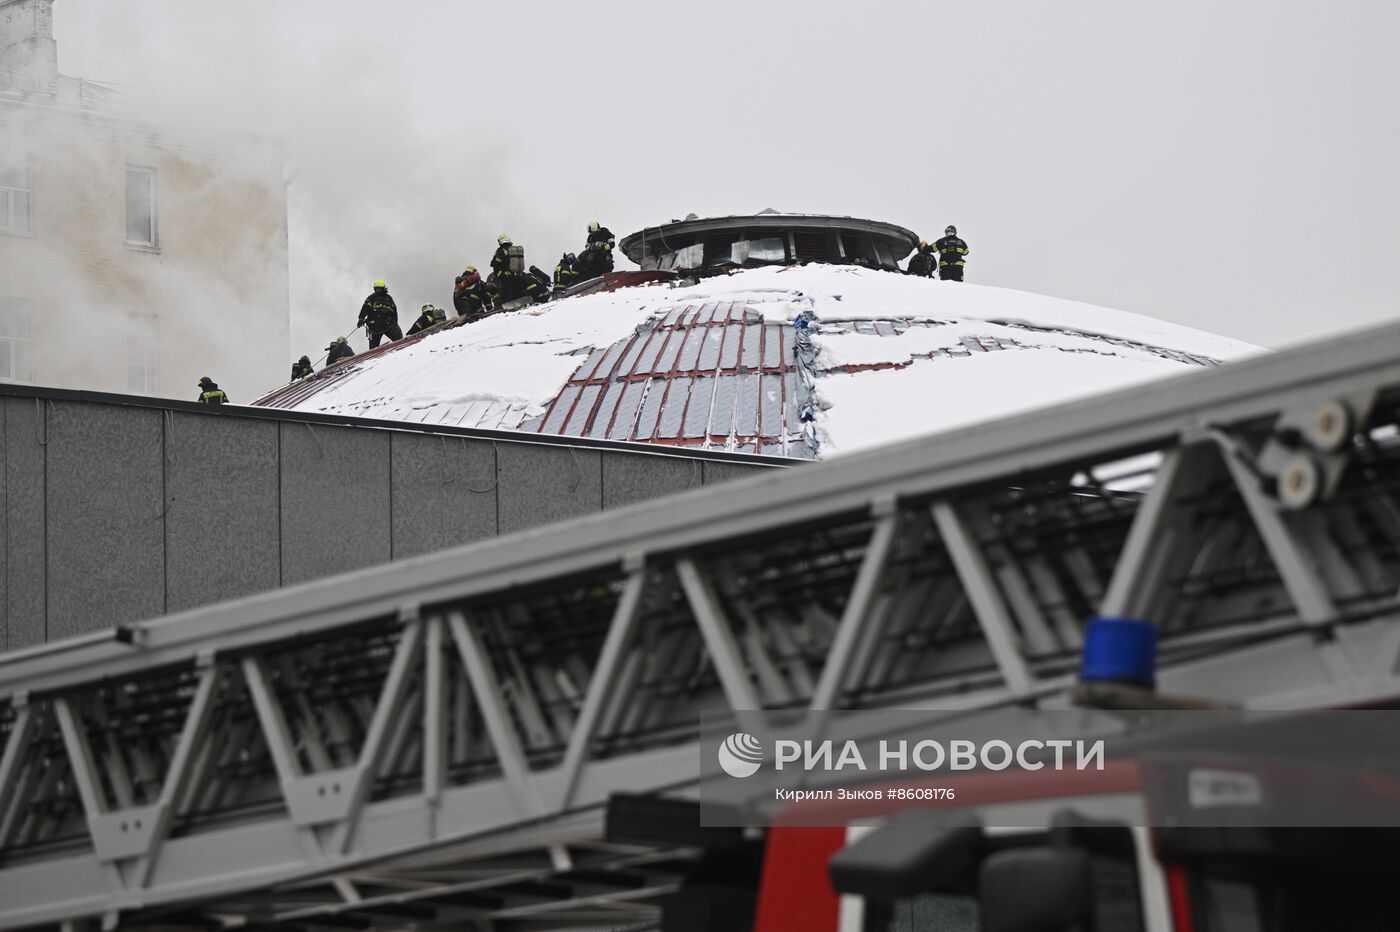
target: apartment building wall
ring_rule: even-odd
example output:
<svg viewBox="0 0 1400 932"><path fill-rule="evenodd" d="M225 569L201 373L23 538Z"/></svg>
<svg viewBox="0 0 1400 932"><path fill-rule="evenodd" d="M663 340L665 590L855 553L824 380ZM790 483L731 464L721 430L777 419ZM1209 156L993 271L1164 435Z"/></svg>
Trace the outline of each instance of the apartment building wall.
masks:
<svg viewBox="0 0 1400 932"><path fill-rule="evenodd" d="M286 190L280 141L245 133L172 128L150 121L139 103L106 87L59 75L45 54L53 38L25 33L51 28L51 0L0 0L0 380L58 387L192 398L200 375L214 376L236 400L249 398L284 380L289 357L289 305Z"/></svg>

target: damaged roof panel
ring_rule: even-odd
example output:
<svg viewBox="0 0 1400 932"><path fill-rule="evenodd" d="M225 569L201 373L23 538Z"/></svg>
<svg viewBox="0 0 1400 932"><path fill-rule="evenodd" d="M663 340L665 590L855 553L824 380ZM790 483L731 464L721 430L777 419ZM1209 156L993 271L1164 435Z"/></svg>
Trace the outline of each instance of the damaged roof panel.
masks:
<svg viewBox="0 0 1400 932"><path fill-rule="evenodd" d="M525 426L538 432L733 450L745 443L752 450L755 440L799 456L811 456L804 441L795 403L783 404L796 395L795 361L784 358L782 332L789 324L765 319L743 299L674 307L657 315L657 324L609 347L599 363L597 350L574 374L540 420Z"/></svg>

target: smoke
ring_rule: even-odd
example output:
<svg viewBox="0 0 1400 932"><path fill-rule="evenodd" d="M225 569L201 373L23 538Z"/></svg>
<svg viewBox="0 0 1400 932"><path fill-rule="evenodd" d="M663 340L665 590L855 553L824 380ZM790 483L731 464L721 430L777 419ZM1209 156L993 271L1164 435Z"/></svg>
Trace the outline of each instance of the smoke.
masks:
<svg viewBox="0 0 1400 932"><path fill-rule="evenodd" d="M167 347L201 347L162 367L161 394L192 397L197 376L211 374L238 401L247 401L285 381L289 362L304 353L317 360L332 337L349 333L373 279L387 279L405 330L426 302L449 308L453 278L468 263L484 265L503 230L528 246L527 260L551 270L556 257L531 247L551 225L549 214L513 185L511 144L474 121L468 111L425 114L411 103L421 95L413 74L389 62L382 43L326 5L326 29L306 32L307 10L265 0L241 3L237 18L210 17L208 6L158 0L129 4L86 2L80 19L60 0L55 9L60 71L101 79L111 69L130 113L159 129L152 148L177 151L193 140L215 140L221 151L215 172L186 180L181 193L189 205L160 204L161 237L169 243L182 233L208 240L209 230L174 229L176 215L200 211L245 224L218 237L218 248L194 263L167 261L125 281L126 256L113 255L98 263L54 253L36 273L47 301L80 311L91 339L65 340L61 370L52 359L46 370L88 387L125 390L125 385L84 383L95 357L122 351L130 313L145 307L162 309L160 343ZM110 154L102 140L77 138L46 171L73 177L98 176ZM274 204L285 194L288 268L279 266L280 218L248 215L238 195L265 189ZM284 353L281 333L263 323L281 287L290 291L290 335ZM7 140L18 147L39 148L38 140L21 136ZM587 219L577 219L578 241ZM267 170L281 160L277 178Z"/></svg>
<svg viewBox="0 0 1400 932"><path fill-rule="evenodd" d="M1272 345L1394 316L1396 289L1387 259L1400 245L1388 208L1396 201L1400 128L1383 119L1400 62L1391 52L1400 14L1392 5L1344 3L1321 19L1301 0L1233 6L1228 16L1200 1L1145 9L1099 0L1069 10L1024 0L995 4L896 4L871 10L835 0L801 7L719 0L682 6L611 0L596 3L388 4L367 0L56 0L55 28L62 71L140 88L152 110L172 125L270 132L286 143L292 341L274 379L302 352L317 358L329 338L351 330L371 280L386 278L407 325L423 302L447 306L453 276L467 263L485 264L499 232L510 232L542 269L581 246L587 221L597 218L619 235L674 217L776 209L849 214L896 222L924 235L954 221L972 246L969 279L1100 303ZM1324 274L1303 257L1308 237L1342 238ZM249 361L216 359L210 367L246 371Z"/></svg>

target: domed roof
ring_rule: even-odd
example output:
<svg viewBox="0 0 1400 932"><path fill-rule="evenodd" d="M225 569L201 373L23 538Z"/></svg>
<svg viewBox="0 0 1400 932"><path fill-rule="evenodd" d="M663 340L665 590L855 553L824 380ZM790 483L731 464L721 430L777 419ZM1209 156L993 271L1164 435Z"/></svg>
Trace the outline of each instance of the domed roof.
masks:
<svg viewBox="0 0 1400 932"><path fill-rule="evenodd" d="M267 395L257 404L342 415L815 458L964 426L1222 363L1260 350L1248 344L1131 313L996 287L940 281L857 267L813 265L751 269L686 285L660 282L565 298L429 333L344 362Z"/></svg>

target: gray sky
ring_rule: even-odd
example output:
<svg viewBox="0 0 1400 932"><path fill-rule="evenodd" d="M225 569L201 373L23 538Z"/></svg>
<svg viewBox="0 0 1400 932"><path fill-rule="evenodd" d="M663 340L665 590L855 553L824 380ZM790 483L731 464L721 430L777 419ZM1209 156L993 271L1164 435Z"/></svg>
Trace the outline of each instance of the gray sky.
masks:
<svg viewBox="0 0 1400 932"><path fill-rule="evenodd" d="M300 169L291 188L293 352L317 354L333 331L348 331L373 277L388 278L402 311L428 301L449 307L452 277L468 262L484 265L500 231L526 245L527 259L550 271L561 252L580 247L588 219L597 218L619 235L670 218L763 209L848 214L892 221L929 236L954 222L970 244L968 280L1104 304L1273 346L1400 317L1395 260L1400 254L1400 131L1394 96L1400 85L1400 4L1377 2L1137 2L686 3L471 3L347 0L56 0L55 29L64 73L144 87L179 120L211 120L285 133Z"/></svg>

